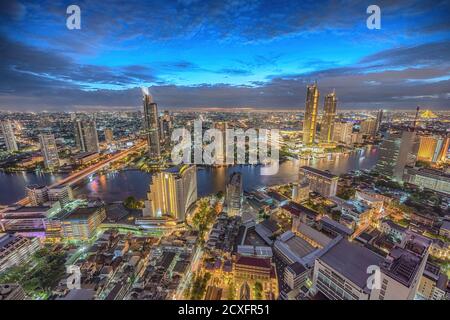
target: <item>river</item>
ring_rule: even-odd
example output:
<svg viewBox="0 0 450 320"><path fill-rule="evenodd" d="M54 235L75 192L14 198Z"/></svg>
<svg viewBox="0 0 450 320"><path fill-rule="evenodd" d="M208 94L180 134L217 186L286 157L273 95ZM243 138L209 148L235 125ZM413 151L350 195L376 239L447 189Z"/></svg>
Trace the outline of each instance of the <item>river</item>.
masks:
<svg viewBox="0 0 450 320"><path fill-rule="evenodd" d="M248 190L263 186L291 183L297 179L299 166L308 165L324 170L329 170L335 174L342 174L354 170L370 169L375 165L378 158L378 147L367 147L366 149L358 150L346 155L342 154L328 158L312 160L295 160L282 162L277 174L270 176L264 176L260 174L261 166L238 166L215 168L200 168L197 175L198 187L198 195L202 196L224 190L227 178L232 172L238 171L242 172L244 189ZM81 196L98 197L107 202L121 201L128 196L134 196L139 199L145 198L151 179L151 174L135 170L125 170L118 172L112 172L104 174L97 174L93 176L74 187L74 193L77 197ZM13 203L24 197L26 185L37 183L49 185L64 177L63 175L53 174L18 173L9 174L0 172L0 204L5 205Z"/></svg>

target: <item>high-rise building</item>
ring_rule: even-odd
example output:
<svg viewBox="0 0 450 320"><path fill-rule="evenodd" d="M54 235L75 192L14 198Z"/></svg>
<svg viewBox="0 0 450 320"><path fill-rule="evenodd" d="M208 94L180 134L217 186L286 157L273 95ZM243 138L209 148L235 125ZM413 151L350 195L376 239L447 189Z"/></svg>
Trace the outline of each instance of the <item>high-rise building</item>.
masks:
<svg viewBox="0 0 450 320"><path fill-rule="evenodd" d="M41 185L34 184L26 186L26 193L31 205L34 206L40 206L49 200L48 197L48 189L45 185Z"/></svg>
<svg viewBox="0 0 450 320"><path fill-rule="evenodd" d="M13 129L10 121L8 120L4 120L6 121L1 121L0 124L1 129L4 139L6 147L8 152L18 151L18 147L16 141Z"/></svg>
<svg viewBox="0 0 450 320"><path fill-rule="evenodd" d="M405 167L408 165L414 165L417 145L416 132L414 131L406 130L400 133L391 133L384 139L380 147L380 155L377 163L374 170L383 175L402 181Z"/></svg>
<svg viewBox="0 0 450 320"><path fill-rule="evenodd" d="M111 128L106 128L104 131L105 138L105 142L108 144L112 144L114 140L113 131Z"/></svg>
<svg viewBox="0 0 450 320"><path fill-rule="evenodd" d="M52 170L58 168L60 163L59 162L59 158L58 151L54 135L52 134L40 134L39 139L41 147L41 151L43 155L44 159L44 163L45 167Z"/></svg>
<svg viewBox="0 0 450 320"><path fill-rule="evenodd" d="M226 187L226 196L227 212L229 216L241 215L242 202L243 198L243 186L242 175L238 172L234 172L230 177L229 182Z"/></svg>
<svg viewBox="0 0 450 320"><path fill-rule="evenodd" d="M436 163L437 162L445 161L446 155L447 154L450 140L450 137L448 137L437 135L423 135L419 137L419 147L417 156L417 160L421 161L430 162Z"/></svg>
<svg viewBox="0 0 450 320"><path fill-rule="evenodd" d="M190 207L197 199L197 173L195 165L184 165L171 168L157 173L153 176L148 195L148 201L145 202L146 207L144 210L144 215L148 215L152 217L159 217L168 216L179 221L185 221L186 215Z"/></svg>
<svg viewBox="0 0 450 320"><path fill-rule="evenodd" d="M159 121L158 115L157 104L153 102L153 98L150 94L144 93L143 99L144 113L144 128L146 133L149 151L149 156L154 159L159 159L161 154L160 147Z"/></svg>
<svg viewBox="0 0 450 320"><path fill-rule="evenodd" d="M334 124L332 140L335 142L342 143L349 145L351 144L351 138L353 130L353 123L349 122L338 122Z"/></svg>
<svg viewBox="0 0 450 320"><path fill-rule="evenodd" d="M360 125L360 133L366 135L373 137L376 136L377 130L377 120L372 118L368 118L368 119L363 120Z"/></svg>
<svg viewBox="0 0 450 320"><path fill-rule="evenodd" d="M332 141L332 138L335 120L336 115L336 111L337 99L334 91L325 96L324 105L324 113L321 128L321 141L328 143Z"/></svg>
<svg viewBox="0 0 450 320"><path fill-rule="evenodd" d="M171 142L171 136L173 128L173 124L171 115L168 111L164 111L163 115L160 119L160 131L161 139L163 142L164 147L169 147Z"/></svg>
<svg viewBox="0 0 450 320"><path fill-rule="evenodd" d="M307 166L302 166L299 170L299 178L301 182L304 179L308 181L310 190L318 193L325 197L331 197L336 195L337 189L338 177L326 171L321 170Z"/></svg>
<svg viewBox="0 0 450 320"><path fill-rule="evenodd" d="M381 124L383 120L383 110L381 109L377 112L376 123L375 133L376 135L379 131L381 127Z"/></svg>
<svg viewBox="0 0 450 320"><path fill-rule="evenodd" d="M98 136L96 128L96 124L94 120L83 120L77 119L74 123L75 135L76 143L78 148L83 152L99 152L99 147Z"/></svg>
<svg viewBox="0 0 450 320"><path fill-rule="evenodd" d="M316 82L314 84L307 86L307 93L305 107L305 111L303 129L303 142L306 146L314 143L315 136L316 132L317 119L318 107L319 96L319 92Z"/></svg>

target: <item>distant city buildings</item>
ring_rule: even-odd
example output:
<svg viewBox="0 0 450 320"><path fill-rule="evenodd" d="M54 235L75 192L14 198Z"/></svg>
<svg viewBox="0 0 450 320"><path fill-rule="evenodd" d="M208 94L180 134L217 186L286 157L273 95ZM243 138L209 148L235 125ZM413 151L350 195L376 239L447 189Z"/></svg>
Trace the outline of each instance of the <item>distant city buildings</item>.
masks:
<svg viewBox="0 0 450 320"><path fill-rule="evenodd" d="M84 120L76 119L74 122L75 136L76 144L80 151L85 152L99 152L99 147L98 136L96 127L96 123L94 120L82 119Z"/></svg>
<svg viewBox="0 0 450 320"><path fill-rule="evenodd" d="M11 122L8 120L3 120L5 121L0 121L0 125L1 131L3 135L7 151L11 152L18 151L18 148L13 128L12 127Z"/></svg>
<svg viewBox="0 0 450 320"><path fill-rule="evenodd" d="M58 149L57 147L55 138L53 134L40 134L39 137L39 141L41 146L41 150L44 158L44 164L47 169L53 170L59 168L60 163L59 160Z"/></svg>
<svg viewBox="0 0 450 320"><path fill-rule="evenodd" d="M317 83L307 86L307 93L306 98L304 119L303 128L303 142L305 145L309 145L313 144L315 140L317 121L318 110L319 92L317 85Z"/></svg>
<svg viewBox="0 0 450 320"><path fill-rule="evenodd" d="M332 140L333 133L336 114L336 106L337 102L336 93L332 92L325 96L324 105L324 112L322 120L320 135L321 135L321 141L329 144Z"/></svg>
<svg viewBox="0 0 450 320"><path fill-rule="evenodd" d="M144 212L144 216L153 217L161 217L166 216L183 222L190 207L197 199L197 171L195 165L185 165L171 168L157 173L153 175Z"/></svg>
<svg viewBox="0 0 450 320"><path fill-rule="evenodd" d="M308 181L310 190L318 193L325 197L331 197L336 195L337 189L338 176L336 176L326 171L324 171L307 166L302 166L299 171L299 180L305 179Z"/></svg>
<svg viewBox="0 0 450 320"><path fill-rule="evenodd" d="M149 155L152 160L156 160L160 158L161 154L160 139L160 134L158 113L157 104L153 102L153 99L151 95L145 92L143 97L144 115L144 128L147 140L149 151Z"/></svg>
<svg viewBox="0 0 450 320"><path fill-rule="evenodd" d="M238 172L234 172L230 177L229 182L226 187L226 196L227 212L229 216L241 215L242 204L243 200L243 186L242 175Z"/></svg>

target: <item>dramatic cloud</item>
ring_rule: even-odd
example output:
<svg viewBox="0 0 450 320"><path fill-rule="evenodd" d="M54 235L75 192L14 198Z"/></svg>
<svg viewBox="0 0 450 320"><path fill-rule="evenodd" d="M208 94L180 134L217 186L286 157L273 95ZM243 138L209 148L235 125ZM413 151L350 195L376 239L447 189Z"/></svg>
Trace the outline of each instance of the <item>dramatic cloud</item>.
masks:
<svg viewBox="0 0 450 320"><path fill-rule="evenodd" d="M417 104L434 108L450 108L450 34L448 27L450 4L446 1L436 1L431 5L425 1L381 1L377 3L382 9L382 30L369 33L365 25L367 3L359 1L257 1L202 1L190 0L168 1L76 1L82 11L82 30L70 31L65 28L65 10L70 1L17 1L7 0L0 3L0 109L19 110L69 110L75 108L135 108L141 103L139 86L149 86L161 108L219 107L303 108L306 83L318 81L322 95L336 88L341 108L414 108Z"/></svg>

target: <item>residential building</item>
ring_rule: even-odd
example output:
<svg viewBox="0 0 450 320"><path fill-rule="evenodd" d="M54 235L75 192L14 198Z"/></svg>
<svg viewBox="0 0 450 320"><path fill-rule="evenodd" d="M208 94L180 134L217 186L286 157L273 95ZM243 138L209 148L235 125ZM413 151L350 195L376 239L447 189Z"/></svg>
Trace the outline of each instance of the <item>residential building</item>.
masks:
<svg viewBox="0 0 450 320"><path fill-rule="evenodd" d="M39 139L41 147L41 151L43 155L45 168L52 170L59 168L60 163L59 160L58 149L57 147L55 138L53 134L40 134Z"/></svg>
<svg viewBox="0 0 450 320"><path fill-rule="evenodd" d="M304 119L303 128L303 142L305 145L309 145L313 144L315 140L317 121L318 107L319 95L319 91L316 83L307 86L307 93L306 98Z"/></svg>
<svg viewBox="0 0 450 320"><path fill-rule="evenodd" d="M243 186L242 175L238 172L234 172L230 177L229 182L226 187L226 196L227 212L229 216L241 215L242 204L243 198Z"/></svg>
<svg viewBox="0 0 450 320"><path fill-rule="evenodd" d="M179 221L185 221L186 215L190 207L197 199L197 186L196 165L184 165L171 168L153 175L144 212L144 216L159 217L165 216L173 218Z"/></svg>
<svg viewBox="0 0 450 320"><path fill-rule="evenodd" d="M96 123L94 120L86 119L80 120L82 119L76 119L74 122L75 138L76 144L78 149L82 152L93 153L97 153L100 151L99 147L98 136L96 127Z"/></svg>
<svg viewBox="0 0 450 320"><path fill-rule="evenodd" d="M321 130L321 141L326 143L330 143L332 141L332 137L334 128L334 124L336 115L336 109L337 99L334 91L325 96L324 105L324 114L322 119Z"/></svg>

